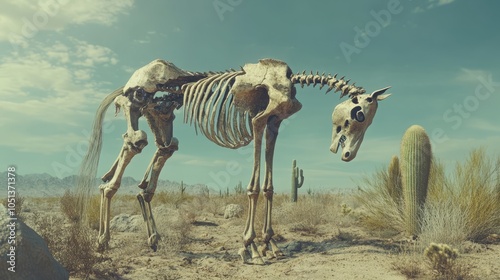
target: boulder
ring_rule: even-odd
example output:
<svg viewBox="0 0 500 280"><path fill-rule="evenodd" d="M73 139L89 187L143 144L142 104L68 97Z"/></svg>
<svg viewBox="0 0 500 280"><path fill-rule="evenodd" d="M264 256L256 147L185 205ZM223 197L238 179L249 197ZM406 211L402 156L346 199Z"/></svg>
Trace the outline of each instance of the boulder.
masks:
<svg viewBox="0 0 500 280"><path fill-rule="evenodd" d="M52 279L56 280L61 279L69 279L69 275L65 268L55 260L48 248L46 243L43 238L23 222L19 220L11 220L6 208L0 203L0 279L20 280L31 279Z"/></svg>
<svg viewBox="0 0 500 280"><path fill-rule="evenodd" d="M134 215L124 214L122 213L112 218L110 222L110 226L111 230L119 232L136 232L140 230L144 223L144 219L143 219L142 215Z"/></svg>

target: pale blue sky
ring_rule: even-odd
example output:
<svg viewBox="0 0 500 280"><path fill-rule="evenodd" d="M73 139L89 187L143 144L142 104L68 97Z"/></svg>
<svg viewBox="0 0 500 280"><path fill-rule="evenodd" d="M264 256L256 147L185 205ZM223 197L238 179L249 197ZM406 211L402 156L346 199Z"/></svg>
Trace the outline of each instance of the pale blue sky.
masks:
<svg viewBox="0 0 500 280"><path fill-rule="evenodd" d="M498 113L500 102L500 41L498 12L500 5L498 1L434 0L320 1L208 0L173 1L89 0L75 3L64 0L31 1L3 0L0 15L0 126L3 132L0 140L1 166L17 165L19 174L45 173L61 177L76 174L95 110L102 98L113 90L125 84L133 71L157 58L165 59L184 69L192 71L224 70L269 57L286 61L294 72L308 70L344 74L369 92L390 85L392 96L382 102L355 160L346 164L330 151L332 110L340 101L337 95L314 88L298 89L297 97L303 104L302 110L282 125L275 154L275 187L278 192L289 192L292 160L296 158L306 177L305 189L353 188L357 184L352 180L386 166L392 155L399 153L399 141L406 128L413 124L422 125L430 135L436 156L448 163L464 159L471 149L482 146L492 155L500 154L500 129ZM181 148L165 165L161 178L194 184L203 183L215 188L232 188L240 181L247 185L251 170L251 145L238 151L218 147L201 135L196 136L193 127L182 123L182 111L178 111L174 131ZM103 151L98 176L102 175L114 161L122 144L121 135L126 131L122 115L115 117L112 107L108 112ZM148 133L150 145L134 158L124 175L141 179L154 151L153 137L143 121L140 127Z"/></svg>

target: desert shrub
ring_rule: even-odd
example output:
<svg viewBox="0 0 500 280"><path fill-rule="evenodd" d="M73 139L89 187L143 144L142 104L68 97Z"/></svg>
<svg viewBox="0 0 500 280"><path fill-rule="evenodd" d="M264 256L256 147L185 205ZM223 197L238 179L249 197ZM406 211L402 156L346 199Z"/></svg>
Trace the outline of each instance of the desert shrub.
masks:
<svg viewBox="0 0 500 280"><path fill-rule="evenodd" d="M342 214L342 209L336 196L331 194L315 194L301 197L295 202L284 201L280 203L276 203L273 208L276 216L276 224L290 227L290 231L298 231L313 234L319 234L320 226L329 223L336 223L340 220L338 219Z"/></svg>
<svg viewBox="0 0 500 280"><path fill-rule="evenodd" d="M60 208L63 213L71 222L75 223L79 223L81 220L80 214L77 207L75 207L78 200L78 196L69 190L66 190L62 197L60 199ZM93 229L98 229L99 225L100 213L100 196L96 195L90 197L89 207L85 210L87 211L88 225Z"/></svg>
<svg viewBox="0 0 500 280"><path fill-rule="evenodd" d="M423 265L422 266L422 261L421 256L415 255L415 252L410 252L406 251L401 253L397 255L396 260L391 263L392 269L396 270L406 277L406 279L421 279L425 273L425 269Z"/></svg>
<svg viewBox="0 0 500 280"><path fill-rule="evenodd" d="M48 215L42 216L36 212L33 217L34 229L43 237L54 257L73 275L89 275L92 271L93 267L98 263L100 259L94 252L94 243L95 237L93 232L88 228L72 222L67 226L64 218L53 215Z"/></svg>
<svg viewBox="0 0 500 280"><path fill-rule="evenodd" d="M80 215L78 211L78 208L74 206L77 205L77 196L69 190L66 190L60 200L60 204L61 208L62 211L69 220L73 222L79 222L80 220Z"/></svg>
<svg viewBox="0 0 500 280"><path fill-rule="evenodd" d="M191 241L190 232L192 228L193 219L187 216L191 215L181 209L176 209L162 205L154 209L154 215L158 231L161 237L158 246L158 251L164 254L167 254L173 252L177 252L184 249Z"/></svg>

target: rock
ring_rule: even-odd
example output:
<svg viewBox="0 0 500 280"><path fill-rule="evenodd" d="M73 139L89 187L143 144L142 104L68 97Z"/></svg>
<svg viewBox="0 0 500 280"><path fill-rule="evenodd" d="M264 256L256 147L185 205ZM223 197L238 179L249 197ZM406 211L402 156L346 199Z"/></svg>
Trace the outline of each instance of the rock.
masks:
<svg viewBox="0 0 500 280"><path fill-rule="evenodd" d="M224 214L224 218L227 219L235 217L241 217L241 216L243 213L244 209L241 205L235 204L228 204L225 208Z"/></svg>
<svg viewBox="0 0 500 280"><path fill-rule="evenodd" d="M9 279L13 280L30 279L69 279L69 275L65 268L55 260L48 248L44 239L22 221L10 221L10 216L8 216L6 208L0 203L0 252L2 252L0 259L0 279ZM10 271L15 269L15 272ZM11 224L16 226L10 226Z"/></svg>
<svg viewBox="0 0 500 280"><path fill-rule="evenodd" d="M115 216L110 222L110 226L111 230L121 232L135 232L139 231L141 227L144 222L143 217L140 215L118 214L120 215Z"/></svg>

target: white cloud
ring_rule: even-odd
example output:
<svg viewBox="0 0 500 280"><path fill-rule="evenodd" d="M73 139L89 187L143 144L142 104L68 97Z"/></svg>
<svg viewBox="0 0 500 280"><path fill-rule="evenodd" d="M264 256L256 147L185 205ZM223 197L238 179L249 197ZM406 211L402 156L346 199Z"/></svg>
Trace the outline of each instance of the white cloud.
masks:
<svg viewBox="0 0 500 280"><path fill-rule="evenodd" d="M102 46L90 44L73 39L77 48L75 54L75 65L79 65L87 67L93 67L97 64L110 65L115 65L118 61L114 52L110 49Z"/></svg>
<svg viewBox="0 0 500 280"><path fill-rule="evenodd" d="M425 6L418 6L413 9L413 13L420 13L425 11L428 10L442 6L450 4L456 1L457 0L427 0L427 2L423 4Z"/></svg>
<svg viewBox="0 0 500 280"><path fill-rule="evenodd" d="M66 28L70 25L77 25L91 23L106 25L110 25L117 21L119 15L127 14L133 5L134 0L110 0L106 1L94 0L73 1L65 0L44 0L40 1L22 0L3 0L0 12L0 41L8 41L16 45L27 46L27 39L31 39L39 32L43 30L51 30L60 31Z"/></svg>
<svg viewBox="0 0 500 280"><path fill-rule="evenodd" d="M459 73L457 74L455 79L459 82L472 83L476 84L480 82L480 79L486 79L493 74L490 74L492 73L485 70L477 69L461 68Z"/></svg>
<svg viewBox="0 0 500 280"><path fill-rule="evenodd" d="M87 141L86 137L72 133L43 135L28 135L20 132L13 131L9 132L9 137L0 137L0 146L16 150L22 152L36 153L49 155L55 152L65 151L67 147L79 142L83 144Z"/></svg>
<svg viewBox="0 0 500 280"><path fill-rule="evenodd" d="M115 53L107 47L92 44L69 36L65 41L43 42L32 40L30 49L20 49L9 56L0 59L0 94L3 100L0 104L0 109L3 113L0 117L3 129L18 130L23 127L35 124L41 127L56 125L57 127L78 125L83 117L89 117L95 109L89 110L90 107L94 108L107 93L106 82L100 82L94 79L96 68L116 64L118 60ZM30 131L25 131L26 135L19 138L30 138ZM49 127L44 133L51 134ZM16 138L9 137L10 141Z"/></svg>
<svg viewBox="0 0 500 280"><path fill-rule="evenodd" d="M492 122L486 119L473 118L469 120L468 120L466 124L467 127L471 129L488 132L500 132L500 126L498 123Z"/></svg>

